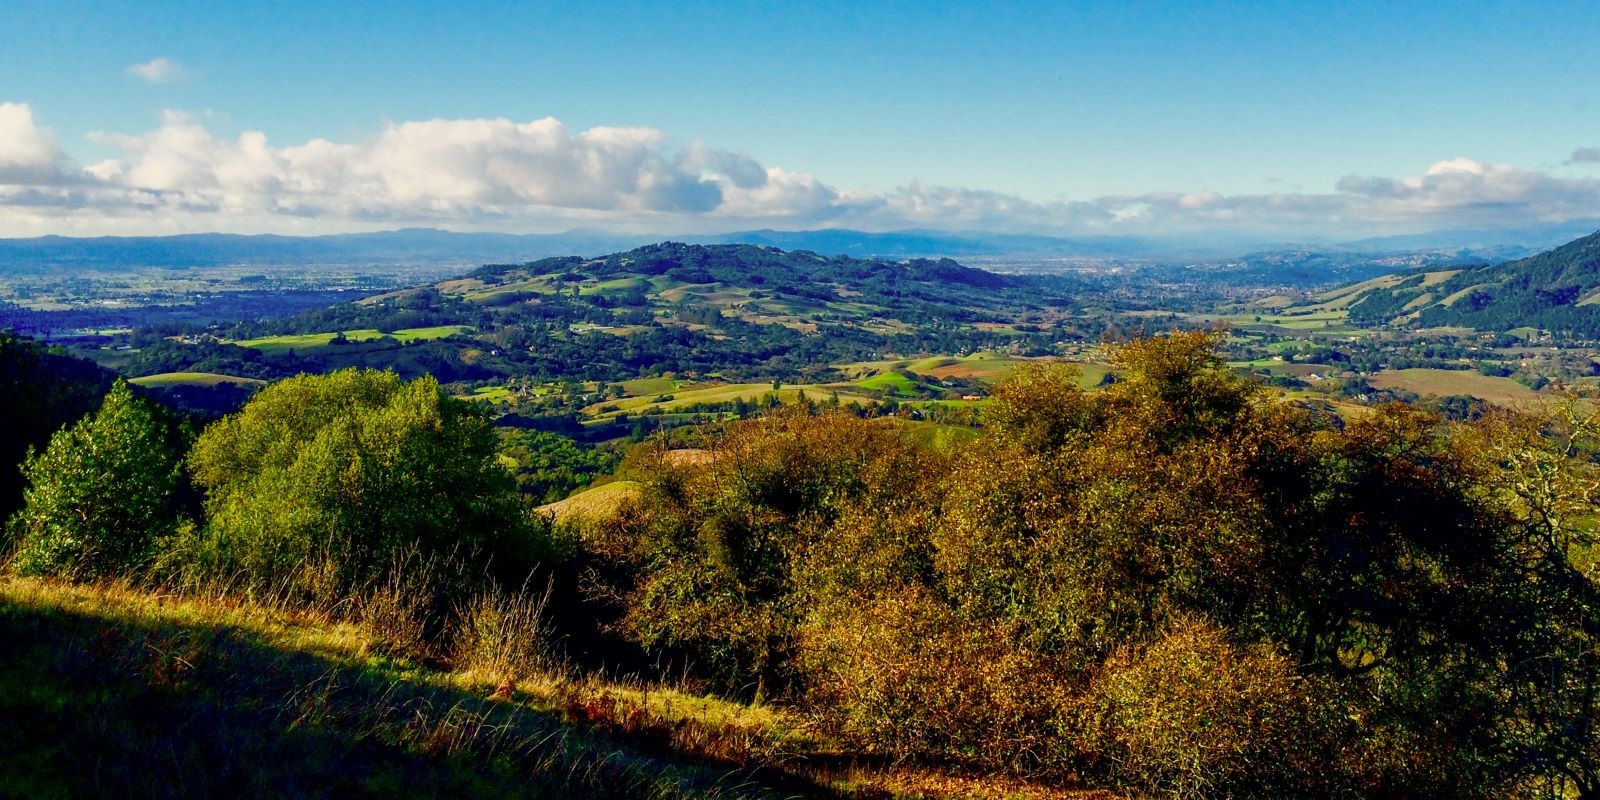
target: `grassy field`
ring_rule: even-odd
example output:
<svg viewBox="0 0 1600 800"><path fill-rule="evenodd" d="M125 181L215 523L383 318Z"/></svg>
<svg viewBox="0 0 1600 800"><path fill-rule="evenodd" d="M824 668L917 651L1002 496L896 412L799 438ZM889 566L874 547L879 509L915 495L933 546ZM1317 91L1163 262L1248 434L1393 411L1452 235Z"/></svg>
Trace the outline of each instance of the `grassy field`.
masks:
<svg viewBox="0 0 1600 800"><path fill-rule="evenodd" d="M1441 304L1447 307L1452 306L1457 302L1485 286L1485 284L1474 284L1453 293L1442 300Z"/></svg>
<svg viewBox="0 0 1600 800"><path fill-rule="evenodd" d="M1112 371L1109 366L1095 363L1076 363L1079 370L1079 384L1085 388L1092 388L1100 386L1106 375Z"/></svg>
<svg viewBox="0 0 1600 800"><path fill-rule="evenodd" d="M402 343L443 338L459 334L471 333L473 329L469 326L455 326L451 325L397 330L391 333L384 333L374 329L359 329L344 331L346 339L353 342L376 340L388 336ZM304 351L328 347L338 332L325 332L312 334L276 336L234 341L233 344L259 349L267 352Z"/></svg>
<svg viewBox="0 0 1600 800"><path fill-rule="evenodd" d="M953 360L941 357L922 359L911 363L908 368L914 372L938 378L974 378L990 383L999 381L1021 364L1029 363L1031 360L994 352L980 352Z"/></svg>
<svg viewBox="0 0 1600 800"><path fill-rule="evenodd" d="M1316 312L1345 311L1351 306L1374 291L1389 290L1416 276L1412 274L1391 274L1327 291L1313 298L1314 302L1303 306L1296 306L1296 310ZM1443 270L1424 273L1420 286L1424 288L1439 285L1457 274L1460 270Z"/></svg>
<svg viewBox="0 0 1600 800"><path fill-rule="evenodd" d="M900 373L889 371L856 381L855 385L863 389L874 392L879 392L887 390L900 394L910 395L916 392L920 386L918 382Z"/></svg>
<svg viewBox="0 0 1600 800"><path fill-rule="evenodd" d="M843 374L857 381L901 369L920 376L940 379L951 378L974 378L987 383L998 382L1021 365L1041 360L1014 356L1000 352L982 352L964 356L932 356L914 359L865 361L833 365ZM1106 370L1104 366L1091 363L1079 363L1079 367L1097 383Z"/></svg>
<svg viewBox="0 0 1600 800"><path fill-rule="evenodd" d="M599 519L607 517L614 513L618 506L628 498L637 496L642 489L636 481L620 480L583 490L563 500L538 507L539 512L553 515L558 521L576 518Z"/></svg>
<svg viewBox="0 0 1600 800"><path fill-rule="evenodd" d="M494 403L508 402L517 397L516 393L503 386L488 386L475 388L470 395L465 396L465 399Z"/></svg>
<svg viewBox="0 0 1600 800"><path fill-rule="evenodd" d="M908 421L902 423L911 437L922 445L938 451L948 451L979 436L979 431L975 429L956 425L950 425L924 421Z"/></svg>
<svg viewBox="0 0 1600 800"><path fill-rule="evenodd" d="M1331 332L1352 330L1348 324L1348 312L1342 309L1332 310L1308 310L1292 309L1282 313L1264 313L1258 314L1248 313L1227 315L1219 318L1233 325L1242 328L1268 326L1295 331L1324 331Z"/></svg>
<svg viewBox="0 0 1600 800"><path fill-rule="evenodd" d="M1273 358L1264 358L1251 361L1236 361L1228 362L1229 367L1248 369L1263 370L1276 375L1288 375L1300 377L1305 377L1314 374L1320 374L1325 376L1339 368L1324 364L1291 362Z"/></svg>
<svg viewBox="0 0 1600 800"><path fill-rule="evenodd" d="M622 293L634 290L645 291L650 290L650 284L645 280L638 278L624 278L598 282L586 282L580 289L580 295L586 296L616 293Z"/></svg>
<svg viewBox="0 0 1600 800"><path fill-rule="evenodd" d="M686 388L660 394L629 397L592 404L584 409L585 414L592 417L607 417L622 413L638 414L657 411L670 412L701 404L735 402L742 399L748 402L757 401L774 391L770 382L758 383L717 384L695 388ZM837 387L819 384L781 385L776 394L784 404L797 402L802 391L810 401L823 401L836 392L842 403L856 402L865 405L877 403L877 397L863 392L852 392L849 386Z"/></svg>
<svg viewBox="0 0 1600 800"><path fill-rule="evenodd" d="M171 372L133 378L128 381L133 384L150 388L162 388L180 386L213 386L224 383L231 383L243 385L257 385L266 383L259 379L205 372Z"/></svg>
<svg viewBox="0 0 1600 800"><path fill-rule="evenodd" d="M606 682L565 672L502 674L476 669L455 670L394 655L374 633L362 626L219 599L182 598L112 586L78 586L5 576L0 582L0 797L152 797L775 798L1081 798L1098 796L948 774L944 771L840 759L797 718L779 709L687 694L668 687Z"/></svg>
<svg viewBox="0 0 1600 800"><path fill-rule="evenodd" d="M1495 404L1514 405L1531 402L1537 399L1537 393L1509 378L1486 376L1472 370L1448 370L1419 368L1382 372L1372 375L1368 381L1375 387L1408 390L1424 396L1470 395Z"/></svg>
<svg viewBox="0 0 1600 800"><path fill-rule="evenodd" d="M1282 296L1274 296L1249 304L1244 312L1204 318L1225 321L1240 329L1269 326L1285 332L1328 333L1357 333L1361 330L1348 324L1348 308L1376 292L1386 292L1417 276L1413 274L1392 274L1337 288L1301 301ZM1422 273L1421 287L1437 286L1458 273L1453 269ZM1406 310L1417 308L1435 299L1431 293L1425 293L1426 300L1414 299Z"/></svg>
<svg viewBox="0 0 1600 800"><path fill-rule="evenodd" d="M672 392L684 386L684 382L676 379L663 377L655 377L651 378L641 378L620 382L627 396L634 397L649 395L655 395Z"/></svg>
<svg viewBox="0 0 1600 800"><path fill-rule="evenodd" d="M496 285L486 285L480 281L447 283L440 286L441 291L453 294L459 294L469 301L480 302L491 300L497 297L515 293L552 294L557 290L555 284L546 276Z"/></svg>

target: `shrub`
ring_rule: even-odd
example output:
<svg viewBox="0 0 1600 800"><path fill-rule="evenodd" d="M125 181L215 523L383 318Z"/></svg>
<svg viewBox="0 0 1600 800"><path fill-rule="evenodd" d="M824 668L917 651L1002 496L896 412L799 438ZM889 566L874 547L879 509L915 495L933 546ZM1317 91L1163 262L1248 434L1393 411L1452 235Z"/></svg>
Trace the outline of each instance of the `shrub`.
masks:
<svg viewBox="0 0 1600 800"><path fill-rule="evenodd" d="M489 574L518 582L550 551L516 494L512 477L497 460L495 432L481 409L447 397L431 377L405 383L393 373L348 370L324 376L300 376L267 387L238 413L213 424L200 436L188 458L196 481L206 491L207 526L173 557L176 564L204 574L237 576L254 593L286 591L312 602L344 598L376 583L393 564L412 556L437 567L432 617L441 620L453 602Z"/></svg>
<svg viewBox="0 0 1600 800"><path fill-rule="evenodd" d="M794 677L789 667L798 620L805 610L796 603L796 571L812 541L843 511L867 496L895 492L895 487L915 484L930 458L888 421L870 421L840 414L817 416L788 412L732 426L700 463L674 463L658 454L631 456L628 466L643 471L645 498L620 516L607 542L594 545L620 553L629 566L620 585L602 590L626 598L622 627L633 640L661 655L693 661L696 673L729 692L785 693Z"/></svg>
<svg viewBox="0 0 1600 800"><path fill-rule="evenodd" d="M1088 749L1105 762L1120 784L1156 795L1179 798L1304 796L1322 793L1300 783L1309 776L1319 776L1319 782L1338 784L1333 775L1346 765L1317 759L1325 732L1306 690L1311 686L1289 659L1266 644L1240 645L1229 642L1224 631L1200 619L1186 619L1147 648L1119 648L1095 680L1086 703Z"/></svg>
<svg viewBox="0 0 1600 800"><path fill-rule="evenodd" d="M996 390L983 435L947 459L916 450L881 423L792 413L732 427L703 464L647 469L647 489L611 529L585 539L586 550L610 561L608 585L622 606L622 628L645 647L695 665L726 692L754 683L802 702L831 734L891 757L954 762L1054 781L1085 775L1140 793L1174 796L1496 796L1540 782L1555 796L1589 796L1600 786L1593 706L1600 682L1594 622L1600 603L1592 556L1600 414L1574 404L1566 417L1447 425L1439 416L1393 404L1345 423L1270 401L1218 360L1219 335L1185 333L1130 344L1114 352L1120 380L1088 393L1065 367L1030 368Z"/></svg>
<svg viewBox="0 0 1600 800"><path fill-rule="evenodd" d="M866 606L840 602L813 615L805 628L799 658L807 679L806 704L824 731L876 753L897 758L937 759L1020 774L1062 777L1070 772L1077 754L1067 728L1074 684L1072 676L1060 674L1051 660L1018 647L999 626L961 619L922 589L912 588L877 598Z"/></svg>
<svg viewBox="0 0 1600 800"><path fill-rule="evenodd" d="M54 434L44 452L30 456L22 468L28 483L23 506L10 525L17 543L14 564L21 573L92 578L122 573L147 564L159 539L173 530L175 523L174 494L179 482L179 458L171 442L172 430L161 410L134 396L126 381L116 381L97 412Z"/></svg>

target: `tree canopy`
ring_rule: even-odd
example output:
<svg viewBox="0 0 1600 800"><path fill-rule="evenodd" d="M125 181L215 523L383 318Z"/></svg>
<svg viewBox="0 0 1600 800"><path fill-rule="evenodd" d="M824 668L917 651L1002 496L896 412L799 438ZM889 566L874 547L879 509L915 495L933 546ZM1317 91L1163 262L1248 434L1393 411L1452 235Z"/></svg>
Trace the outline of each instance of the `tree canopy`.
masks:
<svg viewBox="0 0 1600 800"><path fill-rule="evenodd" d="M96 577L127 571L148 562L160 537L172 532L175 522L173 500L180 476L181 457L172 442L172 427L161 410L134 395L127 382L117 379L97 412L55 433L44 451L28 458L22 470L29 485L24 494L24 506L10 524L17 543L16 565L23 573Z"/></svg>
<svg viewBox="0 0 1600 800"><path fill-rule="evenodd" d="M184 557L216 569L240 571L257 585L292 583L308 590L349 592L411 554L512 570L525 566L537 555L529 550L526 520L510 474L497 462L495 433L482 410L448 397L431 377L407 382L392 373L351 369L324 376L300 376L277 383L259 393L241 411L206 428L188 457L197 485L205 490L206 525Z"/></svg>
<svg viewBox="0 0 1600 800"><path fill-rule="evenodd" d="M59 428L94 410L113 381L113 375L89 362L50 350L28 339L0 331L0 419L6 422L0 426L0 520L7 519L21 506L23 487L22 475L17 468L31 449L42 448Z"/></svg>

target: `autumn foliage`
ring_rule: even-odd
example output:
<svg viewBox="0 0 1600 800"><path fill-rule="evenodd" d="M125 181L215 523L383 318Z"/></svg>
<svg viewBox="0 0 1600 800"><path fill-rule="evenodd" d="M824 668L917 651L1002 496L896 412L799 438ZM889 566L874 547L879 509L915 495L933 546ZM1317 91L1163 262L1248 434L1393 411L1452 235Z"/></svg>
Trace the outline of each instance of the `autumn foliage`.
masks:
<svg viewBox="0 0 1600 800"><path fill-rule="evenodd" d="M997 390L984 435L948 457L910 446L892 423L793 413L735 426L702 464L650 463L646 494L589 543L620 565L595 588L621 607L620 629L654 653L670 655L725 692L760 693L806 709L824 730L870 751L1053 780L1091 780L1167 796L1533 796L1553 786L1592 791L1599 754L1587 721L1600 679L1595 642L1596 583L1587 557L1593 510L1592 422L1502 414L1465 427L1398 404L1346 423L1269 400L1218 361L1216 334L1183 333L1127 344L1115 356L1122 379L1101 391L1083 391L1065 366L1030 368Z"/></svg>

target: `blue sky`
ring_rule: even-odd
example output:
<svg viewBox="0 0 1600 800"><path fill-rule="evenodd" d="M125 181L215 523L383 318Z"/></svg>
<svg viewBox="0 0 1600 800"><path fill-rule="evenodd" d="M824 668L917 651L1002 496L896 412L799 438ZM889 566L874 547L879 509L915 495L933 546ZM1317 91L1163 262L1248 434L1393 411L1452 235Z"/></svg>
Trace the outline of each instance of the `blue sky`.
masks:
<svg viewBox="0 0 1600 800"><path fill-rule="evenodd" d="M1592 3L1239 4L635 3L86 3L9 0L0 24L0 178L0 234L192 230L347 230L420 223L459 228L551 230L574 226L672 230L823 226L981 228L1077 233L1239 229L1347 235L1600 216L1600 57L1600 5ZM312 140L326 140L338 152L296 153ZM651 131L616 140L612 128Z"/></svg>

